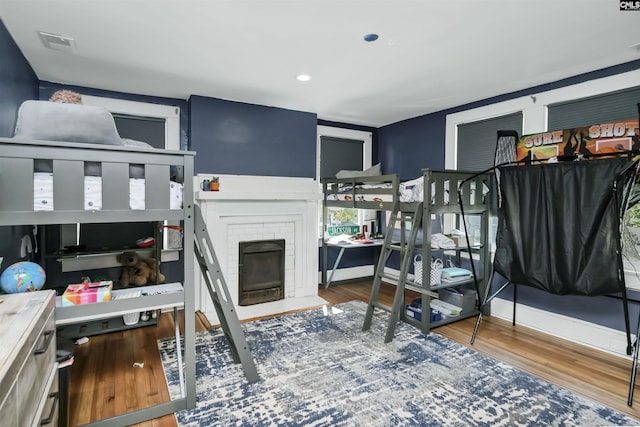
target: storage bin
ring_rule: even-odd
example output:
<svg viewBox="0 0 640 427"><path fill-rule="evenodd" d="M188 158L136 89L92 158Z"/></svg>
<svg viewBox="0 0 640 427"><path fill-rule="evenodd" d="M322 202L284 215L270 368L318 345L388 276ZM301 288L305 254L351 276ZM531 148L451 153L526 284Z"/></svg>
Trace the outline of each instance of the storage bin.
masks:
<svg viewBox="0 0 640 427"><path fill-rule="evenodd" d="M408 305L406 308L406 312L407 316L411 317L419 321L422 319L422 309L414 307ZM430 309L431 316L430 318L430 322L434 322L442 320L442 314L434 309Z"/></svg>
<svg viewBox="0 0 640 427"><path fill-rule="evenodd" d="M139 322L141 313L139 312L136 312L123 315L123 321L125 325L129 326L137 324ZM115 300L140 297L142 295L142 291L138 289L139 290L134 290L123 292L117 293L114 297Z"/></svg>
<svg viewBox="0 0 640 427"><path fill-rule="evenodd" d="M140 318L140 312L135 312L137 313L132 313L123 315L123 320L124 324L130 326L130 325L134 325L138 323Z"/></svg>
<svg viewBox="0 0 640 427"><path fill-rule="evenodd" d="M476 307L476 300L477 292L473 289L462 287L454 287L450 288L438 289L438 298L441 300L462 308L462 313L467 313L473 311Z"/></svg>
<svg viewBox="0 0 640 427"><path fill-rule="evenodd" d="M421 298L417 298L413 300L411 304L406 306L406 315L420 321L422 317ZM438 311L430 307L430 322L434 322L442 320L442 314Z"/></svg>

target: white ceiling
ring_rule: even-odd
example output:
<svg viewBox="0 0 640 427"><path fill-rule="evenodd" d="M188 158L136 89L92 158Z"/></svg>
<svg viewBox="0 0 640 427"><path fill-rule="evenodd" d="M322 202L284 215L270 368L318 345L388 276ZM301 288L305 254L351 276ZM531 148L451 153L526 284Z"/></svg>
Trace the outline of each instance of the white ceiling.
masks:
<svg viewBox="0 0 640 427"><path fill-rule="evenodd" d="M619 11L619 0L215 0L0 0L0 17L40 79L42 80L137 94L186 99L192 94L316 113L322 119L376 127L611 66L640 59L640 29L640 11ZM37 32L41 31L74 38L76 47L69 51L46 49ZM376 32L380 37L375 43L364 42L363 35ZM301 73L311 74L312 80L303 84L294 78Z"/></svg>

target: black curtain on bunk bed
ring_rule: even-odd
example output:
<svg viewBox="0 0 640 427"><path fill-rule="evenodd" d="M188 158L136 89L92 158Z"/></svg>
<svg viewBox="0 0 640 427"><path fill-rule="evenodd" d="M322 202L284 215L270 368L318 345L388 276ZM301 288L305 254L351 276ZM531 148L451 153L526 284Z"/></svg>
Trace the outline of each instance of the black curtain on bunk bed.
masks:
<svg viewBox="0 0 640 427"><path fill-rule="evenodd" d="M500 187L502 202L499 212L499 221L496 240L497 248L494 261L495 270L513 283L535 287L554 294L601 295L623 291L624 284L619 278L619 229L622 195L615 197L613 189L614 181L630 163L626 158L613 158L587 161L500 167Z"/></svg>

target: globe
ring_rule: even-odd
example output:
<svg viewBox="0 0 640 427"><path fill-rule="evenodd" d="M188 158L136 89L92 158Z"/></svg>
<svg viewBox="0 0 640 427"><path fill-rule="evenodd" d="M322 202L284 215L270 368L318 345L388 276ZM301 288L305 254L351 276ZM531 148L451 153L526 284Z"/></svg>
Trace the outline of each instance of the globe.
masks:
<svg viewBox="0 0 640 427"><path fill-rule="evenodd" d="M46 275L44 269L36 263L26 261L22 261L10 265L0 276L0 289L6 293L18 293L32 291L36 291L42 288L46 279Z"/></svg>

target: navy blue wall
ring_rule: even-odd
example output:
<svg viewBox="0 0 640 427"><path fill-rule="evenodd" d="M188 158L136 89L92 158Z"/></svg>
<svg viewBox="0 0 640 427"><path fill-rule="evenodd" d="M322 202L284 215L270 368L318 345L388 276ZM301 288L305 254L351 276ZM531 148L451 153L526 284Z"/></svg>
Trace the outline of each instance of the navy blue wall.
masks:
<svg viewBox="0 0 640 427"><path fill-rule="evenodd" d="M553 295L537 289L525 286L517 286L517 302L532 307L582 320L618 330L625 331L623 312L623 305L619 295L595 297L564 295ZM629 305L632 333L635 333L640 311L638 292L629 292ZM498 296L502 299L513 301L514 288L510 285Z"/></svg>
<svg viewBox="0 0 640 427"><path fill-rule="evenodd" d="M316 114L197 96L190 96L190 133L191 149L198 152L195 161L195 173L303 177L315 178L317 119Z"/></svg>
<svg viewBox="0 0 640 427"><path fill-rule="evenodd" d="M0 137L13 137L18 108L24 100L37 99L38 91L38 79L30 66L14 42L0 19L0 56L2 63L0 67ZM31 227L19 227L0 227L0 257L4 257L0 271L20 259L20 245L22 236L29 233Z"/></svg>
<svg viewBox="0 0 640 427"><path fill-rule="evenodd" d="M37 77L8 32L4 25L0 20L0 58L2 58L2 66L0 66L0 137L12 137L17 116L17 110L23 101L33 99L37 99L38 93L38 81Z"/></svg>
<svg viewBox="0 0 640 427"><path fill-rule="evenodd" d="M422 176L422 168L440 169L444 168L446 112L440 112L403 121L383 127L378 130L378 162L381 162L384 173L395 173L399 175L401 180L408 180Z"/></svg>

